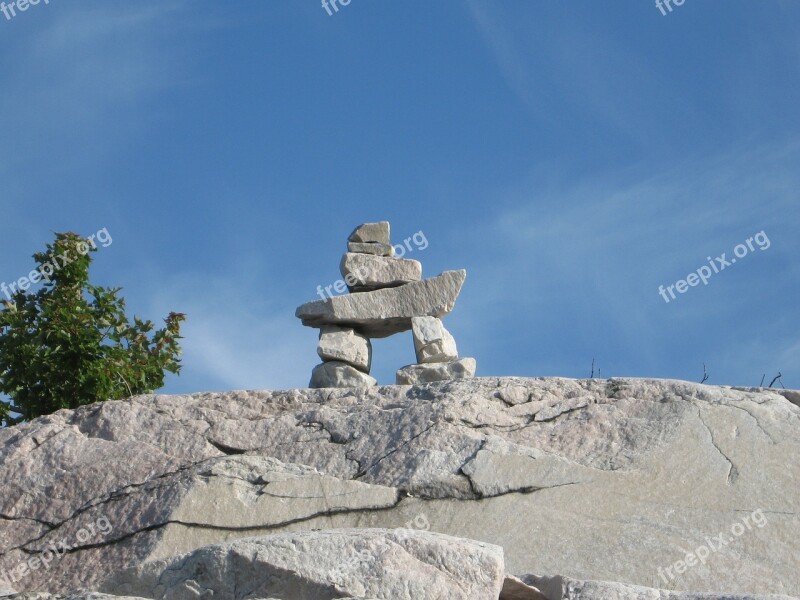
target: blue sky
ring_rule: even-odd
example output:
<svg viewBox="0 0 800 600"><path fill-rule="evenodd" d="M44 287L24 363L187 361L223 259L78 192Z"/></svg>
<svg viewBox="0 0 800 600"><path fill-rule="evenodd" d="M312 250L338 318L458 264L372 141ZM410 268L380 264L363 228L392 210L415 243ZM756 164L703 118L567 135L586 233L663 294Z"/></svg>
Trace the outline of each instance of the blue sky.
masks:
<svg viewBox="0 0 800 600"><path fill-rule="evenodd" d="M186 312L183 374L167 378L166 393L305 386L316 360L316 332L294 319L295 306L316 297L316 286L335 282L347 235L361 221L390 220L395 243L422 230L430 245L407 256L422 261L425 276L464 267L469 275L454 312L445 319L463 355L477 357L479 375L588 377L593 357L603 376L663 377L700 381L705 361L711 383L754 386L782 371L785 387L800 389L800 83L800 3L792 1L687 0L664 17L653 2L384 1L354 0L330 17L317 0L210 2L170 0L49 0L7 19L0 14L0 148L0 280L10 282L28 273L53 231L110 232L114 242L94 255L93 278L98 284L123 287L130 312L157 321L172 310ZM763 230L770 243L667 303L658 294L659 285L669 286ZM409 333L374 343L374 374L381 383L394 383L394 370L415 360Z"/></svg>

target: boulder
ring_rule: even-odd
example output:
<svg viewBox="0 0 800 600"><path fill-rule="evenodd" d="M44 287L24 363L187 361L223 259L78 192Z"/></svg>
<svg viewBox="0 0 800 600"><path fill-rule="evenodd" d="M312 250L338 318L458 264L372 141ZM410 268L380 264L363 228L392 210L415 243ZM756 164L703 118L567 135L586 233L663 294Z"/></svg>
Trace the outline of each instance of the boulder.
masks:
<svg viewBox="0 0 800 600"><path fill-rule="evenodd" d="M366 373L370 373L372 356L372 349L370 340L352 329L333 326L322 326L317 349L318 356L324 361L337 361L344 362Z"/></svg>
<svg viewBox="0 0 800 600"><path fill-rule="evenodd" d="M351 365L347 363L339 361L330 361L319 364L313 369L309 387L314 388L361 388L374 386L378 383L374 378Z"/></svg>
<svg viewBox="0 0 800 600"><path fill-rule="evenodd" d="M396 381L398 385L412 385L429 383L441 381L474 377L476 369L476 362L474 358L463 358L446 362L419 364L408 365L398 370L396 374Z"/></svg>
<svg viewBox="0 0 800 600"><path fill-rule="evenodd" d="M317 328L327 325L351 326L369 338L381 338L411 329L411 318L421 316L441 317L452 311L466 277L465 270L445 272L435 277L397 287L340 296L309 302L296 309L296 315L304 325Z"/></svg>
<svg viewBox="0 0 800 600"><path fill-rule="evenodd" d="M384 244L372 242L365 243L359 242L348 242L347 246L350 253L355 253L368 254L372 255L390 257L394 255L394 247L390 244Z"/></svg>
<svg viewBox="0 0 800 600"><path fill-rule="evenodd" d="M358 225L348 238L348 242L359 243L375 243L385 245L390 245L390 223L386 221L381 222L367 223Z"/></svg>
<svg viewBox="0 0 800 600"><path fill-rule="evenodd" d="M400 600L436 599L447 600L497 600L503 583L504 570L502 549L493 545L425 532L406 533L383 529L343 529L330 531L295 532L248 539L202 548L182 556L142 564L112 577L101 586L105 592L159 599L189 600L199 597L210 597L226 600L244 600L269 597L296 599L333 600L346 596Z"/></svg>
<svg viewBox="0 0 800 600"><path fill-rule="evenodd" d="M340 264L340 271L352 292L360 292L398 286L420 280L422 275L422 266L420 262L415 260L378 256L348 252L344 254Z"/></svg>
<svg viewBox="0 0 800 600"><path fill-rule="evenodd" d="M446 362L458 359L458 352L454 338L444 326L441 320L435 317L413 317L412 322L412 331L417 363L435 363Z"/></svg>

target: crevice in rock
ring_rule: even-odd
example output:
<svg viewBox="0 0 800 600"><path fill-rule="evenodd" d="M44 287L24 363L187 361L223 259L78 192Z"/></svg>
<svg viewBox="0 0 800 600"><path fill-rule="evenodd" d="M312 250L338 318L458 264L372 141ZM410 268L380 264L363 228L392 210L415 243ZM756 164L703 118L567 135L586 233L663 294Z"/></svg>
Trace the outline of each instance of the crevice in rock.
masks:
<svg viewBox="0 0 800 600"><path fill-rule="evenodd" d="M318 431L324 431L328 435L330 443L338 445L346 445L350 440L327 429L325 423L318 421L300 421L297 426L308 427L319 426Z"/></svg>
<svg viewBox="0 0 800 600"><path fill-rule="evenodd" d="M754 415L748 410L742 407L731 404L721 405L726 407L731 408L742 411L749 415L755 422L757 427L768 437L772 445L777 445L778 443L772 436L761 424L758 418Z"/></svg>
<svg viewBox="0 0 800 600"><path fill-rule="evenodd" d="M527 415L526 422L518 425L508 425L508 426L489 423L477 424L469 421L463 418L460 418L460 424L475 430L480 430L487 429L504 433L511 433L523 430L531 425L534 421L534 415Z"/></svg>
<svg viewBox="0 0 800 600"><path fill-rule="evenodd" d="M464 467L473 461L484 448L489 441L485 438L484 438L477 449L462 463L457 472L461 476L465 477L475 498L482 498L483 496L477 489L472 478L468 474L463 471Z"/></svg>
<svg viewBox="0 0 800 600"><path fill-rule="evenodd" d="M414 441L418 438L426 433L436 426L437 422L433 422L419 433L413 436L398 446L394 448L369 465L366 469L359 471L353 479L357 480L364 476L371 469L390 456Z"/></svg>
<svg viewBox="0 0 800 600"><path fill-rule="evenodd" d="M247 450L239 448L235 448L210 439L206 438L207 443L208 443L215 448L224 454L228 456L233 456L246 454Z"/></svg>
<svg viewBox="0 0 800 600"><path fill-rule="evenodd" d="M727 462L729 466L726 481L729 486L738 479L739 471L731 460L721 449L715 441L713 433L704 420L702 416L702 411L698 405L698 418L708 433L711 443L718 452Z"/></svg>
<svg viewBox="0 0 800 600"><path fill-rule="evenodd" d="M153 524L101 542L90 544L82 544L70 548L63 554L71 554L82 551L112 546L138 535L151 532L172 525L177 525L189 528L219 531L246 532L264 530L270 531L319 518L354 512L376 512L392 510L398 506L407 496L398 492L394 502L386 506L364 506L357 508L350 508L332 509L321 511L305 516L287 520L274 524L263 524L238 527L217 525L172 519ZM31 540L24 545L13 549L19 550L28 555L35 555L40 553L41 549L32 549L28 547L39 540Z"/></svg>
<svg viewBox="0 0 800 600"><path fill-rule="evenodd" d="M556 420L565 415L581 410L588 408L588 404L572 408L568 408L551 417L548 417L540 419L533 419L537 423L544 423Z"/></svg>
<svg viewBox="0 0 800 600"><path fill-rule="evenodd" d="M550 486L525 486L508 490L497 494L486 495L480 492L477 488L474 481L470 475L464 472L464 467L474 460L477 456L484 448L488 441L485 438L481 443L480 447L466 460L458 470L457 474L465 477L474 496L474 500L483 500L501 497L507 495L517 493L523 495L528 495L542 490L558 488L564 486L574 485L585 482L574 481ZM470 501L469 499L464 501Z"/></svg>
<svg viewBox="0 0 800 600"><path fill-rule="evenodd" d="M25 546L41 540L51 533L59 529L66 524L76 519L81 515L93 509L108 503L119 501L135 493L141 488L148 486L153 486L148 491L162 487L159 483L163 479L180 474L206 462L211 460L215 460L220 457L212 457L193 464L187 465L174 471L167 472L146 481L139 483L130 484L122 488L109 492L108 496L98 500L91 500L75 511L71 515L60 521L55 523L41 522L45 525L51 528L41 535L27 541L23 544L9 549L5 551L6 553L14 550L23 550ZM35 521L37 520L27 517L20 517Z"/></svg>
<svg viewBox="0 0 800 600"><path fill-rule="evenodd" d="M3 520L11 522L24 521L30 521L35 523L40 524L46 527L50 530L54 529L57 525L53 523L44 520L38 519L31 517L14 517L2 514L0 514L0 520Z"/></svg>

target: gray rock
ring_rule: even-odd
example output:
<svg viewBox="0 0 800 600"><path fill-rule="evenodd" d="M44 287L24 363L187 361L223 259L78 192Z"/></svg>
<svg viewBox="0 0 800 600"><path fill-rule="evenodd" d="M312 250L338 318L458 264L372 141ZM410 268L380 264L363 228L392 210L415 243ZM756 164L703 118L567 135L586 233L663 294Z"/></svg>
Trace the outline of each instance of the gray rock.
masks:
<svg viewBox="0 0 800 600"><path fill-rule="evenodd" d="M466 270L445 272L435 277L397 287L341 296L310 302L299 307L295 315L301 319L304 325L317 328L327 324L353 327L370 338L380 338L411 329L411 318L417 316L430 316L441 317L452 311L466 276Z"/></svg>
<svg viewBox="0 0 800 600"><path fill-rule="evenodd" d="M372 242L367 243L357 242L347 242L348 252L355 253L368 254L372 255L390 257L394 255L394 247L390 244L384 244Z"/></svg>
<svg viewBox="0 0 800 600"><path fill-rule="evenodd" d="M474 377L476 369L476 362L474 358L463 358L446 362L407 365L396 372L396 381L398 385L412 385L429 383L441 381Z"/></svg>
<svg viewBox="0 0 800 600"><path fill-rule="evenodd" d="M184 556L146 563L114 576L101 585L104 591L157 599L189 600L200 597L240 600L270 596L289 599L334 600L346 595L397 600L439 599L444 600L497 600L503 583L504 574L502 549L493 545L424 532L399 535L396 531L381 529L342 530L288 533L248 539L202 548Z"/></svg>
<svg viewBox="0 0 800 600"><path fill-rule="evenodd" d="M319 364L313 369L309 387L314 388L362 388L371 387L377 384L377 381L372 377L347 363L338 361L330 361Z"/></svg>
<svg viewBox="0 0 800 600"><path fill-rule="evenodd" d="M613 582L595 581L584 581L560 576L552 577L540 577L528 575L521 579L526 582L539 588L545 593L544 600L795 600L797 599L783 595L723 594L713 593L684 593ZM519 595L519 600L525 600L528 596ZM536 599L541 596L529 596ZM501 600L505 600L501 594Z"/></svg>
<svg viewBox="0 0 800 600"><path fill-rule="evenodd" d="M360 292L399 286L411 282L420 281L422 274L422 266L420 262L415 260L378 256L348 252L344 254L340 264L340 270L351 291Z"/></svg>
<svg viewBox="0 0 800 600"><path fill-rule="evenodd" d="M536 588L523 582L519 579L511 575L507 575L504 581L503 587L500 594L499 600L551 600Z"/></svg>
<svg viewBox="0 0 800 600"><path fill-rule="evenodd" d="M390 245L390 224L386 221L381 222L367 223L358 225L348 238L348 242L363 243L374 243L386 245Z"/></svg>
<svg viewBox="0 0 800 600"><path fill-rule="evenodd" d="M167 473L141 486L124 487L105 500L101 507L86 507L64 524L27 544L24 560L36 556L61 540L75 548L50 563L50 568L30 572L18 581L21 589L47 589L54 592L90 587L126 565L140 562L144 555L153 558L170 556L229 537L242 537L246 533L304 521L320 515L365 510L383 509L396 505L399 500L397 489L344 480L322 474L309 467L282 463L276 459L262 456L232 456L209 459L183 472ZM97 535L76 544L81 538L79 531L88 529L102 518L110 524L106 535ZM14 560L0 563L0 570L11 572Z"/></svg>
<svg viewBox="0 0 800 600"><path fill-rule="evenodd" d="M317 352L323 361L339 361L347 363L366 373L370 373L372 356L372 347L369 339L359 334L351 328L345 328L333 326L325 326L321 328Z"/></svg>
<svg viewBox="0 0 800 600"><path fill-rule="evenodd" d="M454 338L444 326L441 320L435 317L413 317L412 322L412 331L417 363L433 363L446 362L458 359L458 352Z"/></svg>
<svg viewBox="0 0 800 600"><path fill-rule="evenodd" d="M83 592L64 593L54 594L43 592L30 592L4 596L0 587L0 597L6 598L10 600L143 600L138 597L111 595L102 593L85 591Z"/></svg>
<svg viewBox="0 0 800 600"><path fill-rule="evenodd" d="M796 493L800 467L800 409L775 389L744 390L667 380L492 377L458 380L418 386L378 386L365 389L313 389L143 396L66 410L0 432L0 572L7 571L59 540L77 541L79 531L105 517L114 530L79 543L59 560L11 585L16 589L62 592L80 587L95 589L99 580L124 568L245 537L304 530L364 527L422 529L503 546L507 572L559 574L578 581L596 580L685 592L727 590L731 595L800 594L800 498ZM726 542L702 563L678 573L673 565L721 534ZM667 585L658 573L673 566Z"/></svg>

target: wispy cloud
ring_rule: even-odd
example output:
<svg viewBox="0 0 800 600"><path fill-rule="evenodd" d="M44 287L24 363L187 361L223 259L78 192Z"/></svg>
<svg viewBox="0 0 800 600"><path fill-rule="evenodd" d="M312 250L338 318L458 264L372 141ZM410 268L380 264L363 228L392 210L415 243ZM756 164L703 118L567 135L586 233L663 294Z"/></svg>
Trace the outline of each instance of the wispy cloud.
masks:
<svg viewBox="0 0 800 600"><path fill-rule="evenodd" d="M154 288L148 301L148 315L166 315L170 310L187 313L182 342L184 370L180 378L170 380L169 390L192 391L238 389L278 389L306 386L313 366L316 362L316 332L303 326L294 316L294 307L271 300L253 276L254 270L239 267L225 274L206 276L196 272L153 275L164 284Z"/></svg>
<svg viewBox="0 0 800 600"><path fill-rule="evenodd" d="M504 240L476 267L470 295L481 314L470 315L486 347L500 348L509 342L500 332L517 335L508 321L515 314L517 327L535 329L538 343L564 346L558 334L629 355L620 362L642 361L678 369L682 354L701 350L731 365L726 374L732 378L733 365L744 365L765 354L763 347L753 354L755 341L762 340L778 363L800 378L796 364L786 360L796 354L796 334L784 316L796 311L791 295L800 292L800 267L795 259L800 247L795 233L800 225L796 190L800 188L800 144L792 143L776 147L740 148L712 158L688 157L650 172L649 165L584 180L560 181L539 171L508 189L489 191L487 196L513 208L500 215L491 227L464 235ZM773 243L769 251L760 252L667 306L657 294L657 285L673 283L704 263L708 255L717 256L764 228ZM675 331L691 332L676 340ZM767 299L763 290L773 291Z"/></svg>
<svg viewBox="0 0 800 600"><path fill-rule="evenodd" d="M694 122L697 116L688 97L658 77L641 53L610 35L603 35L593 23L587 22L578 11L569 19L560 18L556 24L546 10L532 10L532 5L514 5L513 9L483 0L467 0L473 21L507 84L528 107L533 115L543 121L558 122L569 118L570 114L588 121L599 130L613 129L640 143L647 144L659 133L659 123L651 118L661 105L668 106L671 120Z"/></svg>
<svg viewBox="0 0 800 600"><path fill-rule="evenodd" d="M6 120L0 132L0 145L16 149L5 165L13 168L34 159L43 164L42 148L50 148L59 165L65 168L99 159L118 142L120 134L130 135L142 122L131 117L130 110L180 81L185 57L170 35L174 35L175 17L186 3L180 0L147 5L88 2L80 5L52 3L43 11L25 13L26 22L15 23L14 37L6 40L7 53L16 57L4 65L0 95L0 112L14 115L13 121ZM37 27L24 27L35 18Z"/></svg>

